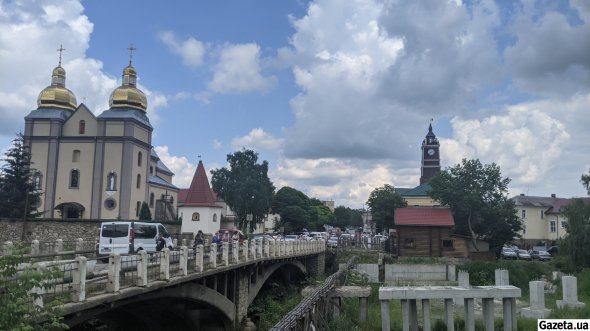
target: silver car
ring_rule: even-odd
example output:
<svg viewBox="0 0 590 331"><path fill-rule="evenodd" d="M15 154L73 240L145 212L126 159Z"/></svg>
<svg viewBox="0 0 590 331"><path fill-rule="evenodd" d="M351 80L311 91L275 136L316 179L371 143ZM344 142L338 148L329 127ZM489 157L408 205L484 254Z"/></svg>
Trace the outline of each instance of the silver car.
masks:
<svg viewBox="0 0 590 331"><path fill-rule="evenodd" d="M517 250L518 259L527 260L531 260L531 256L528 251L527 251L523 249L518 249L520 250Z"/></svg>
<svg viewBox="0 0 590 331"><path fill-rule="evenodd" d="M507 247L503 247L500 256L501 254L501 258L506 259L517 259L518 257L518 256L515 250L512 249Z"/></svg>

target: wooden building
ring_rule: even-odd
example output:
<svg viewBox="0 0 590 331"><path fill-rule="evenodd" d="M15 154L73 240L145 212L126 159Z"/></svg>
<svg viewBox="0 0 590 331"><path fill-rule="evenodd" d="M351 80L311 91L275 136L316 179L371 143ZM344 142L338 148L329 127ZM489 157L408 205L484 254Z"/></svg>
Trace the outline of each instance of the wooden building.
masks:
<svg viewBox="0 0 590 331"><path fill-rule="evenodd" d="M469 245L464 239L451 236L451 230L454 226L454 220L450 208L407 207L409 208L397 208L395 211L395 222L397 238L397 250L398 256L435 257L469 257Z"/></svg>

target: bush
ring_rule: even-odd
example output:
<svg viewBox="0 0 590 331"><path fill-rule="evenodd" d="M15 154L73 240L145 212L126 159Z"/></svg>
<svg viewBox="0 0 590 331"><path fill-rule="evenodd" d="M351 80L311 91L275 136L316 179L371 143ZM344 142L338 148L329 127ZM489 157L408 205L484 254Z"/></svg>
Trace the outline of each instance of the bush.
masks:
<svg viewBox="0 0 590 331"><path fill-rule="evenodd" d="M470 284L476 286L487 285L491 285L495 284L495 269L506 269L509 273L509 283L526 291L528 291L530 281L541 279L543 277L549 277L551 271L549 264L533 261L501 261L469 261L457 268L469 272Z"/></svg>

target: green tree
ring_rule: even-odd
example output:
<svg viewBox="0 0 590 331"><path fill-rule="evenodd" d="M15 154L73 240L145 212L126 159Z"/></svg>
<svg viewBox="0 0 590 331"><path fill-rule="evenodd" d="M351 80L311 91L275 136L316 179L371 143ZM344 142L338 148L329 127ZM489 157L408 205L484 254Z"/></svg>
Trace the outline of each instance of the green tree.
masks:
<svg viewBox="0 0 590 331"><path fill-rule="evenodd" d="M564 208L563 214L567 219L566 227L568 235L560 241L560 253L563 253L570 258L574 265L581 267L590 267L590 251L588 248L588 244L590 241L590 202L583 199L574 199L571 203Z"/></svg>
<svg viewBox="0 0 590 331"><path fill-rule="evenodd" d="M273 200L272 207L273 212L278 214L282 217L278 226L283 228L286 233L298 232L305 228L309 229L314 221L317 219L317 214L315 209L310 204L310 199L302 192L290 187L286 186L276 192Z"/></svg>
<svg viewBox="0 0 590 331"><path fill-rule="evenodd" d="M401 208L407 206L407 203L399 193L395 191L394 187L388 184L383 185L385 186L374 189L371 193L367 201L367 204L371 210L372 218L379 232L394 227L394 213L396 208Z"/></svg>
<svg viewBox="0 0 590 331"><path fill-rule="evenodd" d="M582 174L581 179L581 181L583 185L586 189L588 194L590 195L590 170L588 174Z"/></svg>
<svg viewBox="0 0 590 331"><path fill-rule="evenodd" d="M23 255L29 252L26 248L17 247L8 255L0 256L0 330L58 330L67 329L67 325L60 322L59 302L44 303L42 307L32 303L41 297L35 289L49 290L53 284L52 280L64 278L62 274L56 269L50 269L28 268L22 271L17 271L18 266L25 260Z"/></svg>
<svg viewBox="0 0 590 331"><path fill-rule="evenodd" d="M510 182L510 178L502 178L500 168L496 164L482 165L479 160L469 160L463 159L461 163L438 173L429 182L431 189L429 193L432 198L451 208L455 222L455 233L471 237L474 242L478 238L488 241L493 249L497 249L506 243L519 236L518 232L522 227L515 210L514 202L507 197L507 186Z"/></svg>
<svg viewBox="0 0 590 331"><path fill-rule="evenodd" d="M322 204L320 205L314 205L311 207L315 208L317 216L317 220L315 223L315 227L310 228L309 230L322 231L323 231L323 225L328 225L333 224L335 220L335 216L334 214L330 209L330 208Z"/></svg>
<svg viewBox="0 0 590 331"><path fill-rule="evenodd" d="M337 206L334 211L335 220L333 225L342 229L344 229L347 227L358 227L362 226L362 214L357 210L352 209L348 207L342 206Z"/></svg>
<svg viewBox="0 0 590 331"><path fill-rule="evenodd" d="M212 170L212 183L213 189L228 205L237 216L237 223L239 229L245 232L252 232L255 226L263 221L265 215L269 212L273 198L275 188L268 176L268 162L264 161L260 164L258 163L258 153L251 150L244 149L227 155L227 160L229 164L229 168L224 167L220 169ZM248 215L252 217L250 222Z"/></svg>
<svg viewBox="0 0 590 331"><path fill-rule="evenodd" d="M139 220L152 220L152 217L151 212L147 203L145 201L141 204L141 208L139 214Z"/></svg>
<svg viewBox="0 0 590 331"><path fill-rule="evenodd" d="M12 146L5 154L4 164L0 170L0 216L11 218L24 218L35 217L38 215L36 207L40 201L40 194L37 190L33 181L33 176L36 172L31 166L31 155L28 146L25 145L23 136L19 133L13 141Z"/></svg>

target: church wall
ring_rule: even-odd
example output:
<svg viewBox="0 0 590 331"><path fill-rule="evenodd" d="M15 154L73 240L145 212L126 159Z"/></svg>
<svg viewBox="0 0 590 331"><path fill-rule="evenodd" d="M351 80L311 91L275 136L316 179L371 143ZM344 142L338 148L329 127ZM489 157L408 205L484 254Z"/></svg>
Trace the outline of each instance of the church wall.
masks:
<svg viewBox="0 0 590 331"><path fill-rule="evenodd" d="M116 219L119 215L119 209L122 206L120 197L121 187L121 165L122 145L119 143L105 143L105 150L104 154L105 156L103 162L102 186L99 190L101 196L100 203L101 212L100 217L106 219ZM109 210L104 206L104 202L107 197L106 192L106 180L110 172L114 172L116 176L115 186L116 190L112 196L118 205L113 210Z"/></svg>
<svg viewBox="0 0 590 331"><path fill-rule="evenodd" d="M417 206L429 206L427 207L436 206L440 206L440 203L439 203L432 199L428 197L421 197L423 196L417 197L412 197L404 196L403 198L405 199L408 205L408 207Z"/></svg>
<svg viewBox="0 0 590 331"><path fill-rule="evenodd" d="M176 211L177 199L177 194L178 192L158 186L154 185L149 185L149 189L147 201L153 218L155 217L155 213L156 201L160 199L163 196L167 195L168 199L173 198L173 207ZM153 205L150 205L150 195L152 192L154 195L154 201Z"/></svg>
<svg viewBox="0 0 590 331"><path fill-rule="evenodd" d="M118 122L114 123L108 122L106 124L106 128L105 135L108 136L123 136L124 132L124 126L123 122Z"/></svg>
<svg viewBox="0 0 590 331"><path fill-rule="evenodd" d="M36 122L31 126L33 127L32 134L34 136L49 136L50 132L50 127L51 127L50 123Z"/></svg>
<svg viewBox="0 0 590 331"><path fill-rule="evenodd" d="M59 152L57 172L56 190L55 205L65 202L78 202L86 208L82 217L87 218L90 214L93 170L94 143L67 143L61 142L59 148ZM73 169L79 169L79 184L78 188L70 188L70 174ZM79 160L74 163L73 156L74 150L80 150Z"/></svg>
<svg viewBox="0 0 590 331"><path fill-rule="evenodd" d="M169 183L172 183L172 176L169 175L161 172L156 172L157 176L163 179Z"/></svg>
<svg viewBox="0 0 590 331"><path fill-rule="evenodd" d="M149 137L150 133L149 131L141 127L137 126L134 129L134 137L143 142L149 143L150 141Z"/></svg>
<svg viewBox="0 0 590 331"><path fill-rule="evenodd" d="M47 188L47 182L49 177L47 172L48 146L48 142L33 142L31 145L31 167L36 170L40 172L42 176L41 187L41 192L44 193ZM41 204L36 210L40 211L44 210L45 201L44 200L44 195L41 195Z"/></svg>
<svg viewBox="0 0 590 331"><path fill-rule="evenodd" d="M182 216L181 232L184 233L189 232L196 234L200 230L207 234L212 234L218 231L220 228L221 208L207 207L179 207L179 216ZM192 221L192 215L196 212L200 214L199 221ZM214 214L216 217L217 221L213 222Z"/></svg>
<svg viewBox="0 0 590 331"><path fill-rule="evenodd" d="M147 165L149 158L149 149L133 144L131 148L132 154L132 158L130 166L131 179L130 204L129 218L136 220L139 212L137 209L137 202L139 202L139 208L142 202L148 202L147 194L148 190L147 186L148 182L147 174L149 171L149 166ZM138 153L142 152L142 158L141 167L138 163ZM140 186L141 187L137 188L137 175L141 175Z"/></svg>
<svg viewBox="0 0 590 331"><path fill-rule="evenodd" d="M70 118L64 123L63 130L63 136L89 136L93 137L97 136L97 122L95 117L84 108L80 108L74 112ZM84 134L79 134L79 125L81 120L85 121L85 129Z"/></svg>

